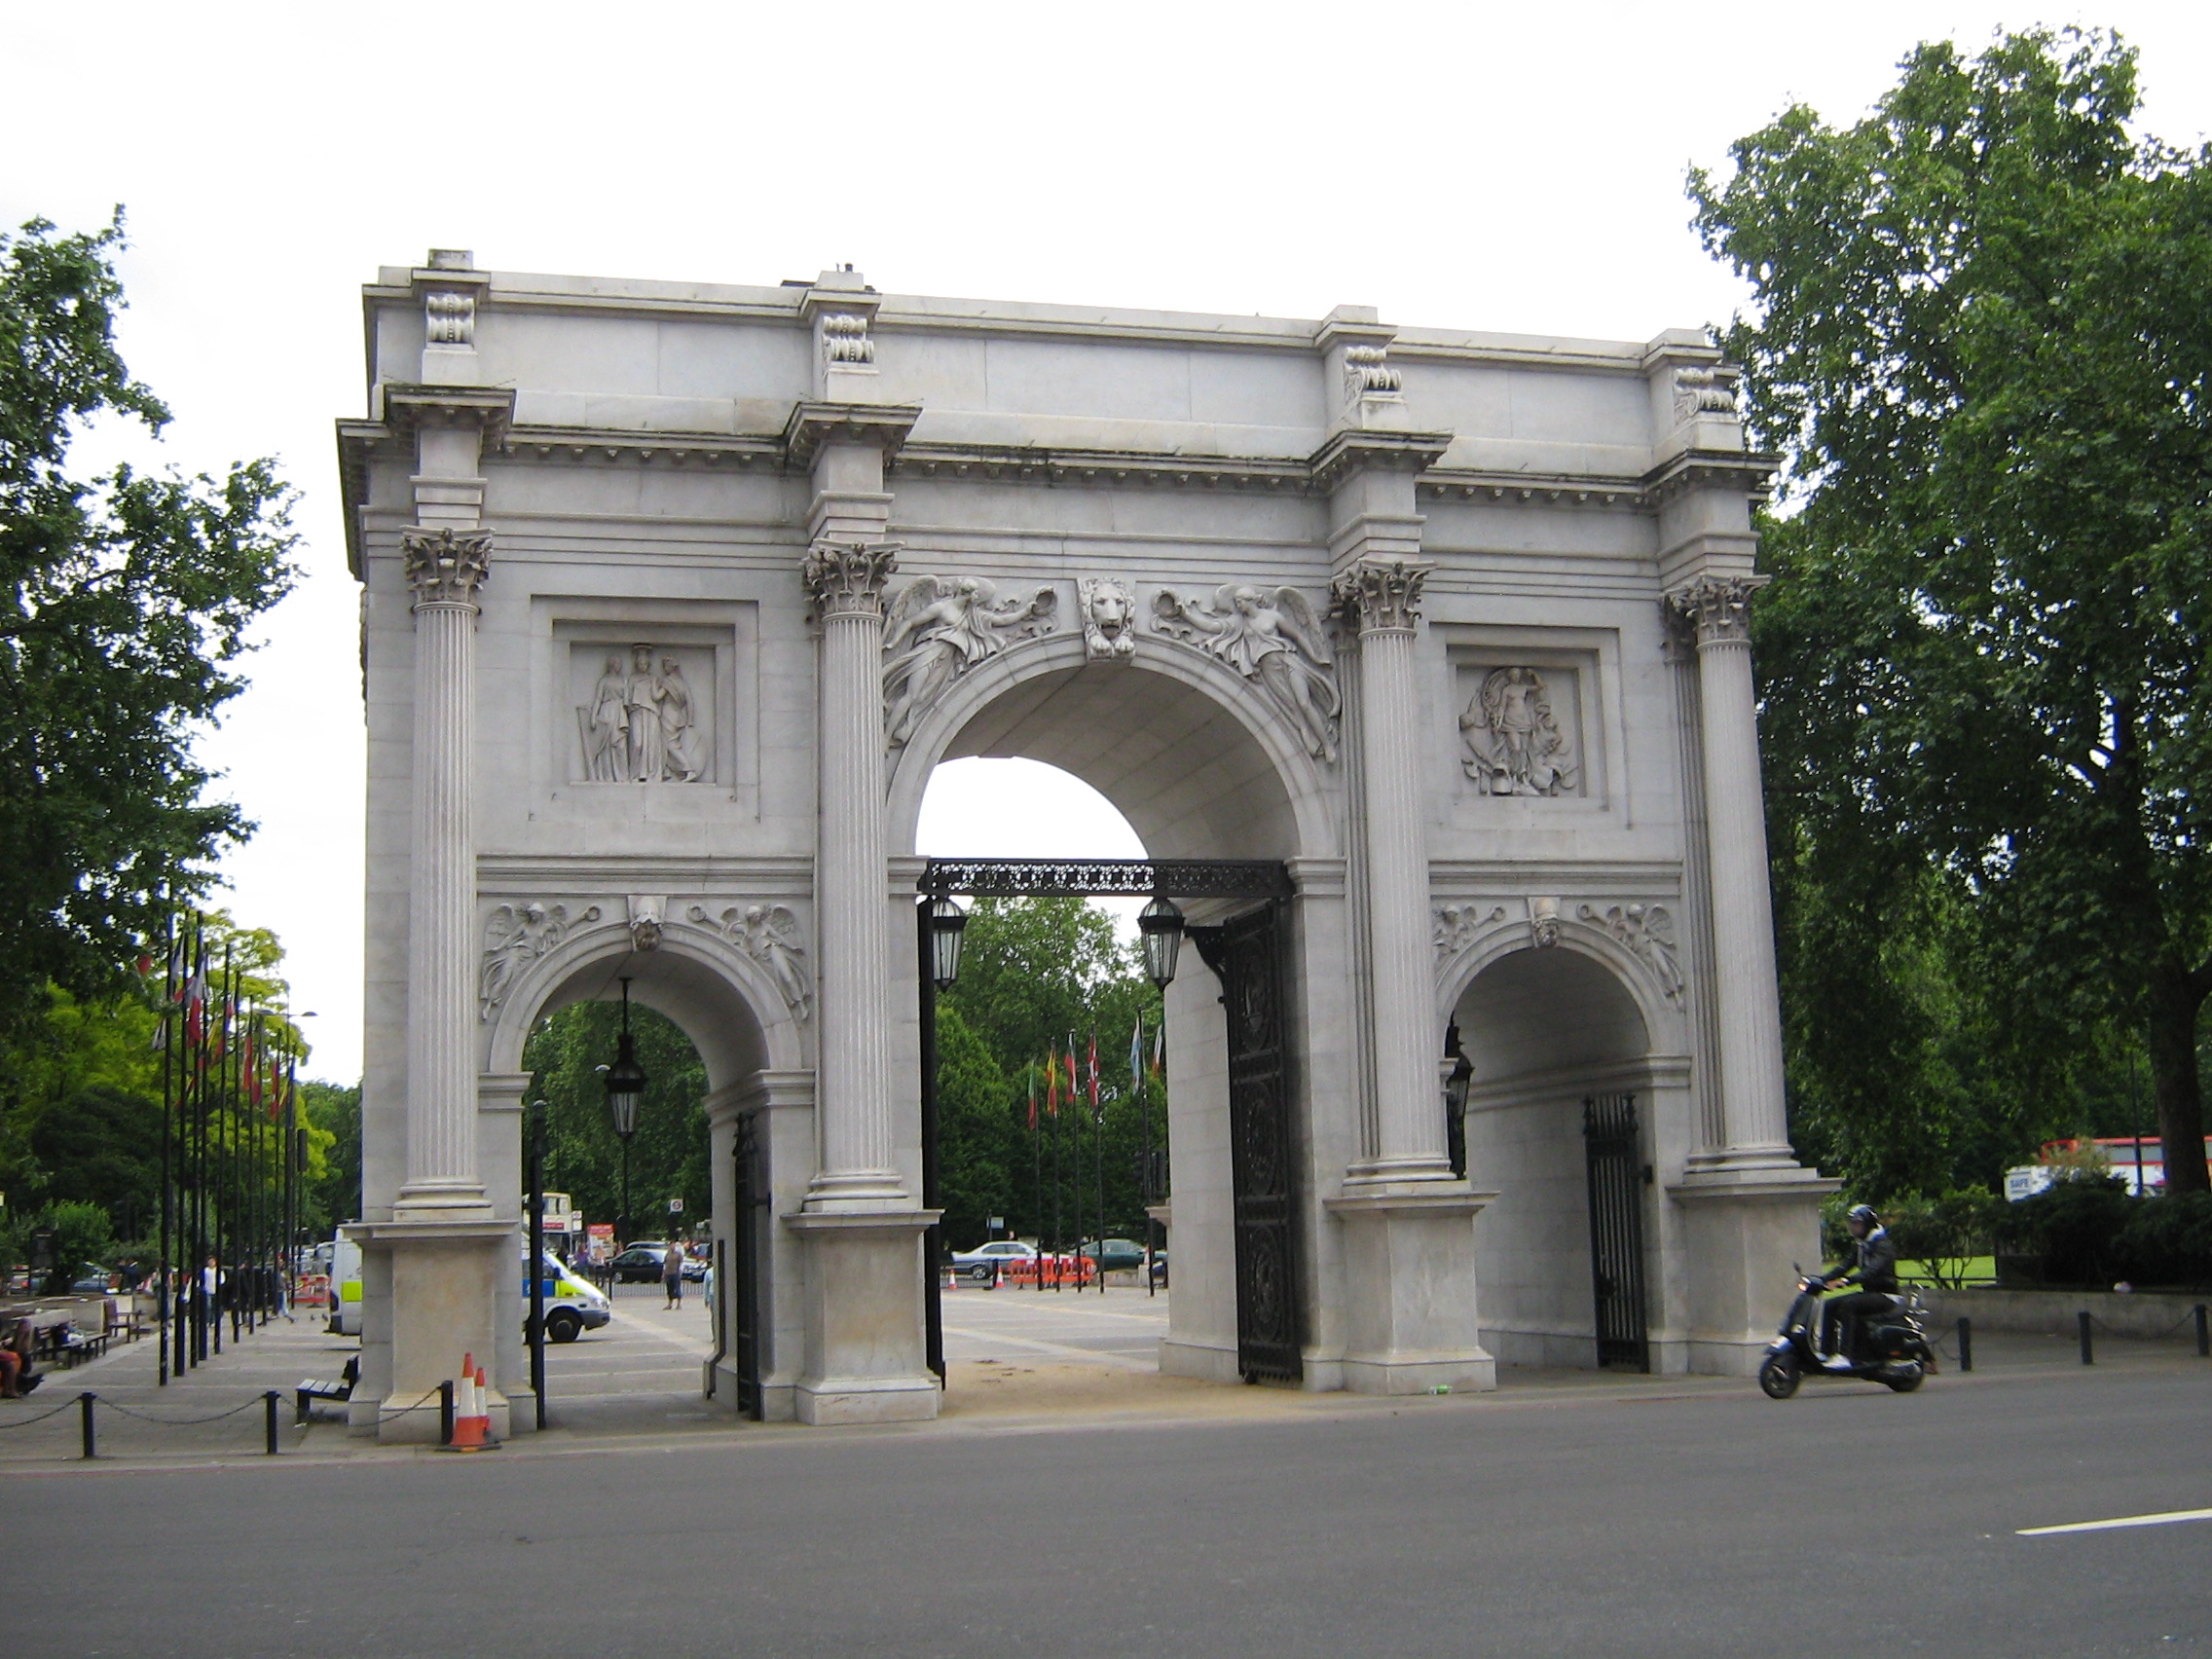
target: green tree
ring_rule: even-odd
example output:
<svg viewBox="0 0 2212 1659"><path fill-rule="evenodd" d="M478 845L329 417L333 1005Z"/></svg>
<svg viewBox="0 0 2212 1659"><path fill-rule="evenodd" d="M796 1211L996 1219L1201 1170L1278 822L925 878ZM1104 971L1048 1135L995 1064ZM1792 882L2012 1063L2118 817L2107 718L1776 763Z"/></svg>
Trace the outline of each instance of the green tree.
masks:
<svg viewBox="0 0 2212 1659"><path fill-rule="evenodd" d="M566 1193L590 1223L618 1221L621 1185L621 1148L612 1126L600 1068L612 1062L617 1049L621 1011L611 1002L573 1004L541 1020L526 1045L525 1065L535 1073L535 1094L547 1101L547 1189ZM651 1010L633 1003L630 1017L637 1057L648 1076L631 1155L632 1235L640 1238L660 1238L674 1223L686 1229L711 1219L711 1162L705 1105L708 1087L704 1063L680 1026ZM670 1198L682 1199L681 1218L670 1215Z"/></svg>
<svg viewBox="0 0 2212 1659"><path fill-rule="evenodd" d="M289 494L266 460L234 465L221 477L142 474L123 465L89 481L68 474L68 450L81 424L104 414L137 421L158 433L169 415L148 387L130 378L112 338L123 292L112 261L123 240L121 214L96 235L61 235L42 219L0 239L0 841L10 852L0 870L0 1030L38 1018L49 981L88 998L114 993L144 941L161 936L169 897L204 889L212 858L250 830L235 806L202 799L209 776L191 755L191 737L245 683L234 670L248 626L290 587Z"/></svg>
<svg viewBox="0 0 2212 1659"><path fill-rule="evenodd" d="M318 1237L327 1235L333 1226L361 1217L361 1085L339 1086L315 1080L300 1084L300 1118L309 1134L309 1171L304 1187L303 1225Z"/></svg>
<svg viewBox="0 0 2212 1659"><path fill-rule="evenodd" d="M1753 437L1786 452L1786 497L1768 542L1777 583L1758 624L1769 731L1791 797L1775 842L1782 870L1817 869L1833 918L1842 1019L1874 1028L1873 1053L1898 1052L1946 1014L1954 979L1923 973L1918 989L1896 956L1941 949L1948 906L1967 906L1991 1038L2025 1074L2063 1072L2054 1051L2090 1048L2101 1023L2131 1026L2149 1053L2161 1133L2169 1149L2203 1144L2196 1018L2212 987L2212 876L2199 793L2211 739L2206 625L2212 603L2212 169L2128 129L2137 105L2134 54L2107 35L2011 35L1971 59L1949 45L1921 45L1870 118L1839 129L1798 106L1734 146L1726 183L1694 170L1689 184L1704 243L1751 283L1753 301L1722 338L1746 372ZM2203 1161L2182 1155L2167 1164L2175 1190L2205 1188Z"/></svg>

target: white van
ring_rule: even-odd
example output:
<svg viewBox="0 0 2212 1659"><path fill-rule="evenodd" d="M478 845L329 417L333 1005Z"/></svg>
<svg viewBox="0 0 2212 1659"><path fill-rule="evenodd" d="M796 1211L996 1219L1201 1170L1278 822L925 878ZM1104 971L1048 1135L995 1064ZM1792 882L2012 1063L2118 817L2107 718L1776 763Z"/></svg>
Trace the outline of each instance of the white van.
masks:
<svg viewBox="0 0 2212 1659"><path fill-rule="evenodd" d="M347 1236L341 1227L329 1246L328 1272L330 1288L328 1332L335 1335L357 1336L361 1333L362 1298L362 1252L360 1246Z"/></svg>
<svg viewBox="0 0 2212 1659"><path fill-rule="evenodd" d="M611 1301L549 1252L540 1258L544 1280L546 1334L551 1341L564 1344L575 1341L584 1330L601 1328L611 1320ZM359 1336L361 1329L361 1248L341 1231L332 1245L331 1281L334 1289L328 1330L335 1335ZM526 1239L518 1256L527 1330L530 1290Z"/></svg>
<svg viewBox="0 0 2212 1659"><path fill-rule="evenodd" d="M604 1327L611 1318L611 1300L549 1252L539 1258L544 1281L545 1332L549 1341L566 1344L575 1341L583 1330ZM524 1326L527 1337L530 1309L530 1283L526 1238L520 1265L523 1269Z"/></svg>

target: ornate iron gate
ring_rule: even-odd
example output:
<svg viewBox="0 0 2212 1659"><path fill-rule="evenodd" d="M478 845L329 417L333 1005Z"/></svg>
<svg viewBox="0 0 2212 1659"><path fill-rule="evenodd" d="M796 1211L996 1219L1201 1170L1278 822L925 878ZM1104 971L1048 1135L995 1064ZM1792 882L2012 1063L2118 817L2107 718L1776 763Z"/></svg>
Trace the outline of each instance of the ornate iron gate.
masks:
<svg viewBox="0 0 2212 1659"><path fill-rule="evenodd" d="M762 1174L754 1115L738 1119L734 1144L735 1210L727 1288L718 1282L717 1293L731 1297L732 1325L731 1340L738 1411L757 1421L763 1417L761 1382L763 1347L759 1288L759 1238L763 1215L772 1200Z"/></svg>
<svg viewBox="0 0 2212 1659"><path fill-rule="evenodd" d="M1619 1366L1649 1372L1641 1212L1644 1174L1633 1093L1587 1096L1583 1113L1599 1366Z"/></svg>
<svg viewBox="0 0 2212 1659"><path fill-rule="evenodd" d="M1239 1372L1246 1377L1298 1381L1302 1375L1295 1238L1295 1170L1286 1034L1284 1030L1281 906L1272 903L1224 924L1206 956L1222 977L1227 1016L1233 1209L1235 1253Z"/></svg>

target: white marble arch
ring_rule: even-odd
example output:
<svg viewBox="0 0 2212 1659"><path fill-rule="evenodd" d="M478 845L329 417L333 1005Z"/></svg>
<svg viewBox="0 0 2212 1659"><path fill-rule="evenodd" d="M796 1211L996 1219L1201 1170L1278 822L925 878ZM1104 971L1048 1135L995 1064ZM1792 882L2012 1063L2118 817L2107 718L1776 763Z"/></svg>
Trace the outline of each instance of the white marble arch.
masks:
<svg viewBox="0 0 2212 1659"><path fill-rule="evenodd" d="M1644 1229L1647 1313L1655 1371L1688 1369L1683 1224L1656 1172L1681 1170L1695 1141L1686 1023L1637 959L1603 929L1563 918L1556 946L1536 948L1525 917L1513 922L1509 914L1446 967L1447 1006L1473 1068L1466 1121L1468 1175L1475 1186L1499 1193L1476 1227L1484 1344L1504 1365L1595 1366L1595 1320L1580 1104L1591 1092L1631 1091L1637 1096L1644 1158L1655 1173L1645 1189Z"/></svg>
<svg viewBox="0 0 2212 1659"><path fill-rule="evenodd" d="M1050 763L1082 778L1114 802L1154 857L1331 858L1341 856L1332 784L1255 685L1216 660L1164 640L1142 639L1131 661L1090 662L1078 630L1012 647L963 675L944 693L894 758L889 796L888 838L894 853L910 850L930 774L940 760L975 756L1026 757Z"/></svg>
<svg viewBox="0 0 2212 1659"><path fill-rule="evenodd" d="M577 1002L616 1000L621 976L631 977L631 1000L675 1021L697 1050L707 1074L714 1240L719 1259L727 1261L736 1207L733 1155L739 1120L750 1113L789 1107L761 1126L767 1177L793 1208L813 1165L811 1092L812 1047L806 1028L793 1017L779 991L758 965L701 927L673 922L650 952L637 951L626 925L606 922L579 930L532 965L511 989L485 1037L486 1084L502 1079L516 1088L529 1082L521 1063L528 1035L540 1018ZM775 1386L771 1416L790 1417L789 1379L800 1347L796 1250L780 1229L765 1228L756 1235L768 1333L762 1359L765 1382ZM489 1187L502 1214L522 1214L524 1170L507 1132L485 1160ZM518 1293L502 1288L499 1330L519 1329L522 1313ZM734 1373L726 1360L720 1371L717 1396L734 1408ZM519 1341L515 1354L501 1356L520 1375ZM723 1297L724 1315L734 1318L735 1299ZM721 1346L734 1352L734 1328Z"/></svg>

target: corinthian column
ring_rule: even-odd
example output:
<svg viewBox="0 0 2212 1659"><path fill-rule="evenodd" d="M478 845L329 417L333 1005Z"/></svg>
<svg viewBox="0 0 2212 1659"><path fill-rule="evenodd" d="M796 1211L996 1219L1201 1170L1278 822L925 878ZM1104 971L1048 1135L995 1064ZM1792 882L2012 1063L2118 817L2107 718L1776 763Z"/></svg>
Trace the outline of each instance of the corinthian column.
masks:
<svg viewBox="0 0 2212 1659"><path fill-rule="evenodd" d="M895 1164L888 1035L892 975L886 914L885 759L880 669L883 585L895 565L895 549L887 544L819 539L811 547L801 571L821 622L819 721L819 831L815 888L820 931L819 1080L820 1164L806 1201L809 1210L911 1208Z"/></svg>
<svg viewBox="0 0 2212 1659"><path fill-rule="evenodd" d="M1415 658L1421 586L1432 565L1366 558L1340 573L1332 590L1342 611L1357 617L1360 720L1366 833L1371 1006L1377 1106L1377 1155L1357 1171L1363 1182L1452 1181L1438 1084L1424 799L1419 749L1422 725Z"/></svg>
<svg viewBox="0 0 2212 1659"><path fill-rule="evenodd" d="M1669 595L1669 607L1693 626L1697 642L1722 1113L1726 1143L1722 1165L1794 1164L1787 1131L1776 962L1749 629L1750 604L1761 578L1706 576Z"/></svg>
<svg viewBox="0 0 2212 1659"><path fill-rule="evenodd" d="M474 887L471 793L476 590L487 574L493 537L488 530L416 527L403 532L403 554L415 618L410 898L408 953L407 1174L395 1205L400 1219L490 1214L477 1161L477 1101L472 957Z"/></svg>

